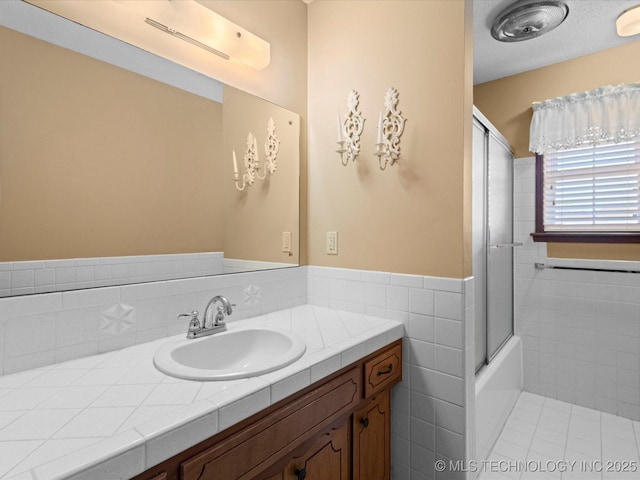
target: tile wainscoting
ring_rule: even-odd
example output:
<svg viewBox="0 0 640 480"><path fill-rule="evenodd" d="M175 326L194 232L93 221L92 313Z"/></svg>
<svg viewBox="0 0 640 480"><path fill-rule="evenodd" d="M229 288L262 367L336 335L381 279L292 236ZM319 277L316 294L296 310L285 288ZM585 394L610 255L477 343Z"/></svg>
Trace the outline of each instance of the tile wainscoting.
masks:
<svg viewBox="0 0 640 480"><path fill-rule="evenodd" d="M392 390L392 477L397 480L408 480L465 478L465 472L435 472L435 460L455 461L473 458L472 419L475 378L473 364L473 279L456 279L310 266L308 270L308 299L311 304L372 315L400 321L405 325L403 381Z"/></svg>

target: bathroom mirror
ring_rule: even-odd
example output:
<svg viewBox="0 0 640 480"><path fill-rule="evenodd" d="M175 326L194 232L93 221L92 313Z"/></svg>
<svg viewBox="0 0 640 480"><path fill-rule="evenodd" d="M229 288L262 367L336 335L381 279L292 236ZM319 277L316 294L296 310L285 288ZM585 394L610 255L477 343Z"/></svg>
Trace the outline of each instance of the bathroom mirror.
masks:
<svg viewBox="0 0 640 480"><path fill-rule="evenodd" d="M66 49L0 25L0 60L3 66L0 93L0 296L16 295L294 266L298 265L299 211L299 148L300 122L298 114L208 78L202 85L218 88L209 98ZM236 152L241 185L249 132L255 136L261 175L270 120L274 123L278 146L275 172L239 191L234 184L232 153ZM137 55L155 56L127 45Z"/></svg>

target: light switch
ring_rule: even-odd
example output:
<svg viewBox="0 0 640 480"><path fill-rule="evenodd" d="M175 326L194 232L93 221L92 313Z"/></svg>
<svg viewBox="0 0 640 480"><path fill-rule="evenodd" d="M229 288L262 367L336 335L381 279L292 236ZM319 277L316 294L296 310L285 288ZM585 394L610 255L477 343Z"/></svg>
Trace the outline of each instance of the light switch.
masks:
<svg viewBox="0 0 640 480"><path fill-rule="evenodd" d="M291 232L288 232L284 231L286 232L282 232L282 252L287 253L291 253Z"/></svg>
<svg viewBox="0 0 640 480"><path fill-rule="evenodd" d="M338 255L338 236L337 232L327 232L326 243L326 253L330 255Z"/></svg>

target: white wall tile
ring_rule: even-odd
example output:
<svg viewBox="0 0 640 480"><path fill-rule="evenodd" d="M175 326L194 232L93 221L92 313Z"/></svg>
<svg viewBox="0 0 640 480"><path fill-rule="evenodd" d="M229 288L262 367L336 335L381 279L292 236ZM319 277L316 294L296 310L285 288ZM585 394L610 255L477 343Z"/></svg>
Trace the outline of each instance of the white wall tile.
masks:
<svg viewBox="0 0 640 480"><path fill-rule="evenodd" d="M435 425L414 418L411 422L410 437L411 444L433 451L436 451Z"/></svg>
<svg viewBox="0 0 640 480"><path fill-rule="evenodd" d="M409 291L408 287L401 286L397 286L389 285L386 289L386 305L388 309L400 311L405 311L405 312L409 310Z"/></svg>
<svg viewBox="0 0 640 480"><path fill-rule="evenodd" d="M640 274L551 269L537 270L532 267L535 262L567 266L606 268L630 268L634 263L592 260L547 258L546 243L528 244L518 252L515 270L515 307L516 329L524 338L524 384L526 390L621 414L622 410L634 415L634 409L628 409L614 400L618 394L628 399L635 399L635 378L640 379L640 292ZM523 176L524 169L515 168L514 187L520 207L515 209L514 234L526 237L534 229L532 207L535 203L533 178ZM534 159L527 159L527 173L534 164Z"/></svg>
<svg viewBox="0 0 640 480"><path fill-rule="evenodd" d="M427 342L434 342L434 318L430 316L415 314L409 314L409 334L411 338Z"/></svg>
<svg viewBox="0 0 640 480"><path fill-rule="evenodd" d="M435 328L435 340L437 344L461 349L462 347L463 336L462 332L463 322L441 318L434 318Z"/></svg>
<svg viewBox="0 0 640 480"><path fill-rule="evenodd" d="M431 290L412 288L409 291L409 312L426 315L433 315L434 309L434 292Z"/></svg>
<svg viewBox="0 0 640 480"><path fill-rule="evenodd" d="M12 357L49 350L53 350L55 346L55 326L53 313L45 313L36 315L13 317L5 321L5 335L4 340L5 344L4 353L5 357Z"/></svg>
<svg viewBox="0 0 640 480"><path fill-rule="evenodd" d="M463 320L463 311L462 295L458 293L435 291L435 305L434 314L435 316L454 320Z"/></svg>

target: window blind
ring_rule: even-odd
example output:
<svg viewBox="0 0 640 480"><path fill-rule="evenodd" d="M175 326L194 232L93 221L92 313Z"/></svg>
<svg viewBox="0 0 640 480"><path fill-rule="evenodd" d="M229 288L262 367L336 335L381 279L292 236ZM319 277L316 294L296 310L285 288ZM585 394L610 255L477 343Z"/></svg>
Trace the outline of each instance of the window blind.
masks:
<svg viewBox="0 0 640 480"><path fill-rule="evenodd" d="M543 160L543 172L544 184L543 207L544 228L545 232L640 232L640 140L630 142L586 147L545 154Z"/></svg>

